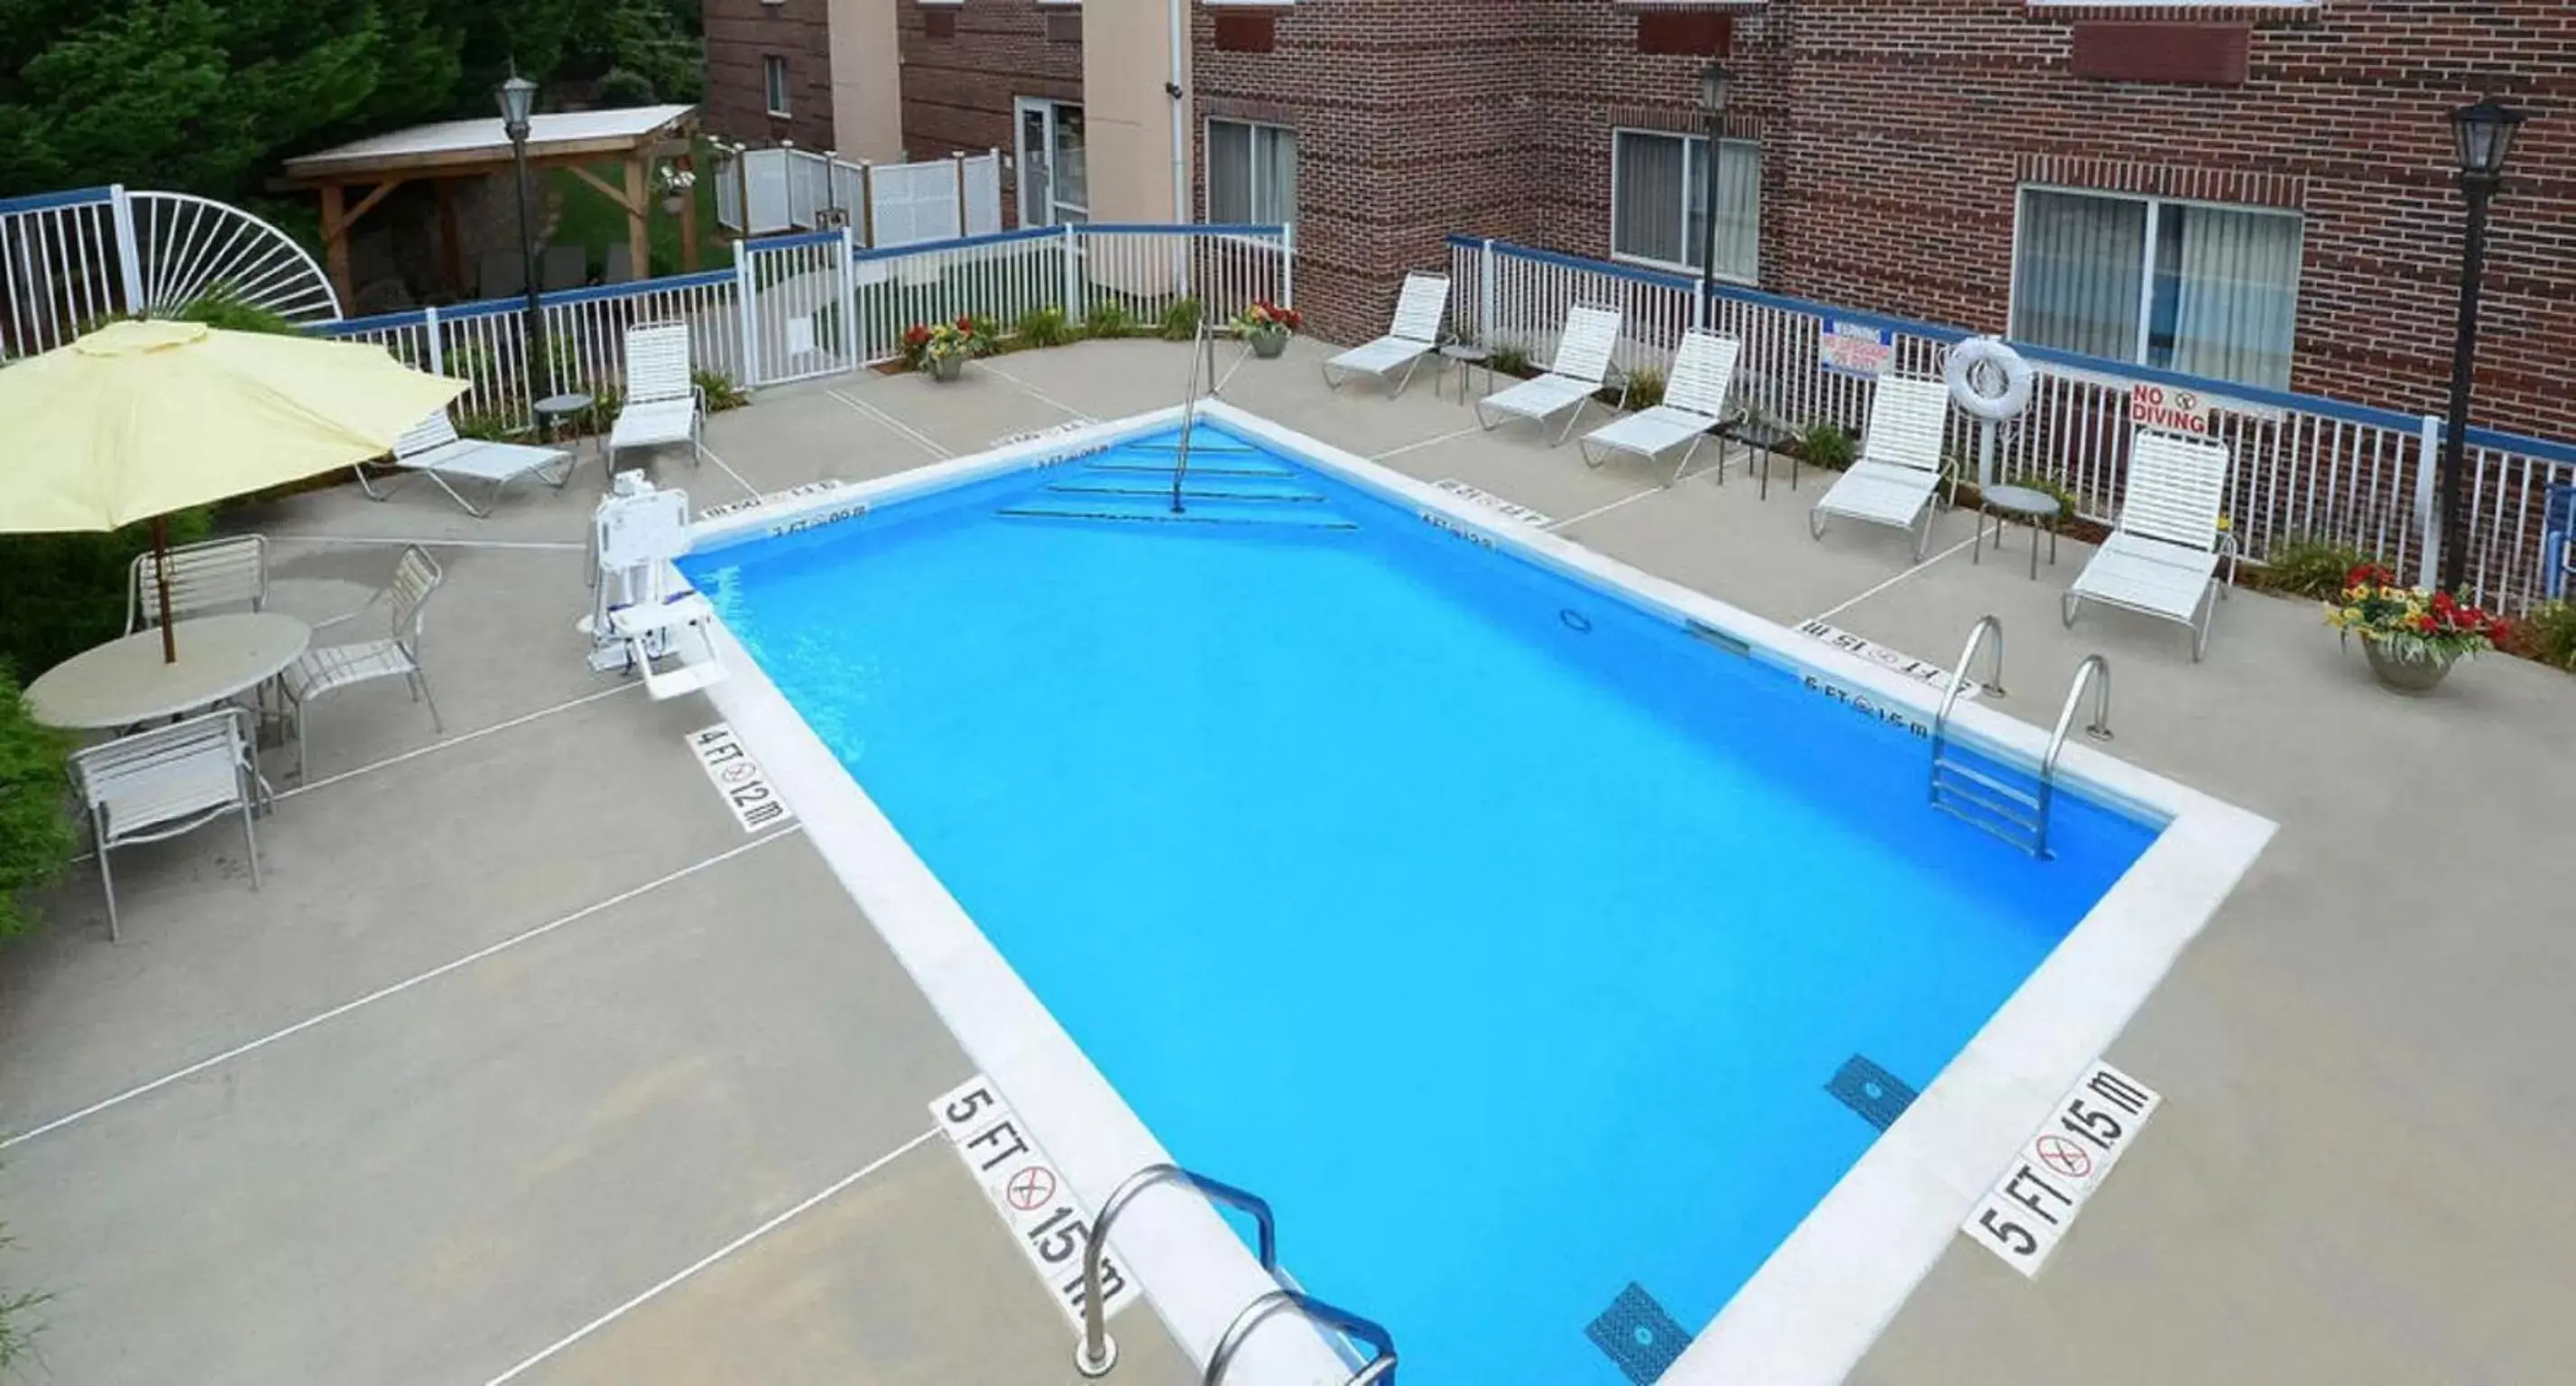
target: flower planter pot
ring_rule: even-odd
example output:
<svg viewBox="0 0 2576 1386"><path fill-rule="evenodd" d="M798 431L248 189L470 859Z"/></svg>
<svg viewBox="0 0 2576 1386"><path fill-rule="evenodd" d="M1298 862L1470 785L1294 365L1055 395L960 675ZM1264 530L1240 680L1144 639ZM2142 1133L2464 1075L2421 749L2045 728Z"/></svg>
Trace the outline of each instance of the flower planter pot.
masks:
<svg viewBox="0 0 2576 1386"><path fill-rule="evenodd" d="M966 358L960 354L928 358L927 370L933 380L942 383L954 382L959 378Z"/></svg>
<svg viewBox="0 0 2576 1386"><path fill-rule="evenodd" d="M685 195L678 193L669 193L662 198L662 209L667 213L676 214L682 211L685 204Z"/></svg>
<svg viewBox="0 0 2576 1386"><path fill-rule="evenodd" d="M2380 640L2364 639L2364 649L2374 675L2383 686L2401 694L2418 695L2430 691L2442 683L2457 656L2411 657Z"/></svg>
<svg viewBox="0 0 2576 1386"><path fill-rule="evenodd" d="M1266 360L1279 358L1283 353L1291 334L1283 328L1252 329L1246 334L1256 358Z"/></svg>

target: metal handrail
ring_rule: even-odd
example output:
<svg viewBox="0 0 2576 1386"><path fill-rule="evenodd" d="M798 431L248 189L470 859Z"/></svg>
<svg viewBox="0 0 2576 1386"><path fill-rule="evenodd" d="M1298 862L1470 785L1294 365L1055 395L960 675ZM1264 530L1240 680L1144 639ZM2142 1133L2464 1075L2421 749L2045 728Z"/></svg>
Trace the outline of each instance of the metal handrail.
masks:
<svg viewBox="0 0 2576 1386"><path fill-rule="evenodd" d="M1975 654L1990 635L1993 643L1993 655L1989 665L1989 679L1982 684L1997 698L2006 696L2003 684L2004 636L1999 618L1990 614L1979 617L1963 646L1932 728L1933 758L1938 761L1946 739L1946 723L1964 689Z"/></svg>
<svg viewBox="0 0 2576 1386"><path fill-rule="evenodd" d="M1077 1345L1076 1368L1086 1379L1105 1375L1117 1362L1116 1345L1107 1333L1101 1288L1102 1263L1112 1224L1124 1209L1145 1190L1163 1182L1178 1182L1213 1200L1225 1202L1253 1216L1258 1226L1258 1259L1265 1272L1277 1275L1276 1221L1267 1201L1245 1190L1168 1163L1157 1163L1138 1170L1114 1189L1095 1220L1086 1244L1082 1274L1083 1336Z"/></svg>
<svg viewBox="0 0 2576 1386"><path fill-rule="evenodd" d="M1217 381L1214 360L1213 339L1206 314L1203 308L1194 333L1189 381L1185 389L1182 423L1169 508L1174 515L1184 513L1183 489L1188 463L1203 359L1211 396L1216 393Z"/></svg>
<svg viewBox="0 0 2576 1386"><path fill-rule="evenodd" d="M2035 854L2046 856L2046 840L2053 789L2054 771L2081 699L2088 686L2096 692L2092 719L2085 729L2088 736L2098 740L2109 740L2113 736L2108 721L2110 675L2106 658L2097 652L2086 657L2079 666L2043 756L2039 768L2038 825Z"/></svg>
<svg viewBox="0 0 2576 1386"><path fill-rule="evenodd" d="M1376 1322L1294 1290L1278 1288L1255 1299L1238 1315L1212 1353L1203 1378L1203 1386L1217 1386L1251 1331L1273 1314L1290 1308L1315 1322L1375 1348L1376 1356L1346 1380L1345 1386L1395 1386L1398 1355L1390 1332Z"/></svg>

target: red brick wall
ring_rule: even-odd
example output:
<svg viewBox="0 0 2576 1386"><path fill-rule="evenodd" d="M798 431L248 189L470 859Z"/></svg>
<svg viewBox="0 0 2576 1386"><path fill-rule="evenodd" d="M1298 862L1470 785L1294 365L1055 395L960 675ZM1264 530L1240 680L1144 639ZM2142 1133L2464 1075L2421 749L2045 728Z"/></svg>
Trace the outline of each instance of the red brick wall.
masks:
<svg viewBox="0 0 2576 1386"><path fill-rule="evenodd" d="M962 5L924 6L916 0L897 0L899 37L903 68L903 128L908 157L917 160L999 148L1009 165L1003 179L1004 225L1018 224L1014 98L1043 97L1080 103L1083 96L1082 43L1049 38L1050 16L1061 22L1079 15L1078 6L1038 4L1035 0L968 0ZM934 40L925 33L924 11L934 7L954 17L954 36Z"/></svg>
<svg viewBox="0 0 2576 1386"><path fill-rule="evenodd" d="M790 139L799 147L824 150L834 145L826 0L703 0L707 82L701 117L708 132L759 148ZM774 53L787 59L790 118L782 121L768 116L763 58Z"/></svg>

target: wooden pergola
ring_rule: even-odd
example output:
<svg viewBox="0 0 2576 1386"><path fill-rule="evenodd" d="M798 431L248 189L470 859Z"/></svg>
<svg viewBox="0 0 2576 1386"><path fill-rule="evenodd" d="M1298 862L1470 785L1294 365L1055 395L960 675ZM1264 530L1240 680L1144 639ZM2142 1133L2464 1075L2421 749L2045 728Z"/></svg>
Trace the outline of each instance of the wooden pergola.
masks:
<svg viewBox="0 0 2576 1386"><path fill-rule="evenodd" d="M379 135L285 161L285 186L317 189L327 271L345 304L354 300L348 241L350 229L392 191L408 181L432 181L436 193L443 264L451 283L465 282L452 187L456 180L511 173L515 155L498 116L420 125ZM526 155L532 170L565 168L626 211L633 274L649 276L649 221L654 195L648 184L649 165L662 159L690 169L697 108L687 105L656 106L542 114L531 116ZM694 269L699 261L696 199L684 196L680 210L683 268ZM588 166L615 157L623 163L622 189L593 173Z"/></svg>

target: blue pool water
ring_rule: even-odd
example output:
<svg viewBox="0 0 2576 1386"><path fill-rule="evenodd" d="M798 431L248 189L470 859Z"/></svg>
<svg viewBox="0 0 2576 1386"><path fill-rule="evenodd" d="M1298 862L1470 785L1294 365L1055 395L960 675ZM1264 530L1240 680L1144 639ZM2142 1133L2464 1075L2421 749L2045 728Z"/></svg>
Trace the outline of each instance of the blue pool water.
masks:
<svg viewBox="0 0 2576 1386"><path fill-rule="evenodd" d="M2152 840L2152 828L2065 797L2046 863L1926 807L1924 741L1601 594L1477 544L1201 424L1191 524L1154 524L1170 453L1154 441L881 509L855 522L696 556L684 565L788 698L1178 1160L1272 1199L1286 1268L1311 1291L1389 1325L1416 1386L1608 1386L1653 1379L1879 1134L1826 1086L1856 1056L1920 1090Z"/></svg>

